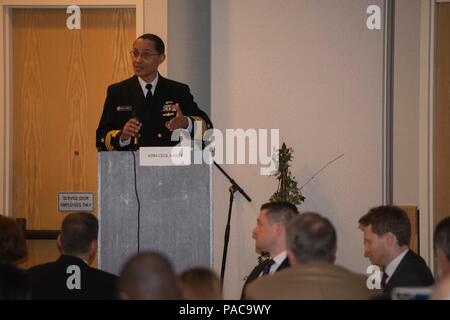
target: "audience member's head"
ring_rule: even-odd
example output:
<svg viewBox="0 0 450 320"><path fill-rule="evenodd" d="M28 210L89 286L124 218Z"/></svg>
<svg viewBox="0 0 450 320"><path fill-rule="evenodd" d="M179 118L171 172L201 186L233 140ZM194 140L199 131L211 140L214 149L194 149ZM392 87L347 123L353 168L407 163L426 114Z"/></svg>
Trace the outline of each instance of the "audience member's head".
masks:
<svg viewBox="0 0 450 320"><path fill-rule="evenodd" d="M450 217L447 217L438 223L435 229L434 236L434 244L435 252L437 260L438 277L450 276Z"/></svg>
<svg viewBox="0 0 450 320"><path fill-rule="evenodd" d="M61 232L57 240L59 248L62 254L80 257L81 258L89 262L95 257L97 250L98 242L97 244L98 234L98 220L92 213L80 212L78 213L72 213L66 216L63 221L62 224Z"/></svg>
<svg viewBox="0 0 450 320"><path fill-rule="evenodd" d="M364 255L369 258L372 264L385 267L407 248L409 247L411 236L411 225L407 214L400 208L393 206L380 206L370 209L369 212L359 219L360 228L363 232L364 236Z"/></svg>
<svg viewBox="0 0 450 320"><path fill-rule="evenodd" d="M176 300L181 298L181 294L178 286L177 279L170 262L166 257L159 253L153 252L147 252L136 255L129 260L122 269L119 281L119 294L122 299L139 300Z"/></svg>
<svg viewBox="0 0 450 320"><path fill-rule="evenodd" d="M273 257L286 250L286 225L292 218L298 214L296 206L288 202L271 202L261 205L260 213L257 219L257 223L252 233L254 239L255 239L256 252L268 252Z"/></svg>
<svg viewBox="0 0 450 320"><path fill-rule="evenodd" d="M212 270L206 268L198 267L189 269L180 274L179 279L183 297L184 299L197 300L218 300L222 299L222 293L220 281L218 277Z"/></svg>
<svg viewBox="0 0 450 320"><path fill-rule="evenodd" d="M436 285L433 290L432 294L430 298L432 300L450 300L450 274L448 274L442 278L441 279Z"/></svg>
<svg viewBox="0 0 450 320"><path fill-rule="evenodd" d="M25 271L18 268L14 265L10 263L0 263L0 300L21 300L30 299L30 285L29 281L28 276Z"/></svg>
<svg viewBox="0 0 450 320"><path fill-rule="evenodd" d="M304 213L293 218L289 223L286 230L287 236L288 257L292 266L313 262L321 262L334 263L337 249L337 238L335 229L329 220L316 213Z"/></svg>
<svg viewBox="0 0 450 320"><path fill-rule="evenodd" d="M5 217L0 215L0 262L11 263L15 264L27 257L27 248L25 239L22 231L18 225L13 219Z"/></svg>

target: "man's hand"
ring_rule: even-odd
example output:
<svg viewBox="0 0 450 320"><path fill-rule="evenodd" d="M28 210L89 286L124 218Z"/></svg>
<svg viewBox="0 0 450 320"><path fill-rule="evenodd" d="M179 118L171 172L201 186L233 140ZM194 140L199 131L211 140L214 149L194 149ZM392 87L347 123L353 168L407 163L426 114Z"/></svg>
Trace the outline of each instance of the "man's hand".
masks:
<svg viewBox="0 0 450 320"><path fill-rule="evenodd" d="M174 106L175 111L176 109L176 114L175 118L172 119L166 123L166 127L171 131L174 131L178 129L184 129L188 128L189 123L187 118L184 115L178 103L177 102Z"/></svg>
<svg viewBox="0 0 450 320"><path fill-rule="evenodd" d="M132 118L125 124L123 128L121 137L121 141L125 141L136 135L139 131L142 125L137 119L133 118Z"/></svg>

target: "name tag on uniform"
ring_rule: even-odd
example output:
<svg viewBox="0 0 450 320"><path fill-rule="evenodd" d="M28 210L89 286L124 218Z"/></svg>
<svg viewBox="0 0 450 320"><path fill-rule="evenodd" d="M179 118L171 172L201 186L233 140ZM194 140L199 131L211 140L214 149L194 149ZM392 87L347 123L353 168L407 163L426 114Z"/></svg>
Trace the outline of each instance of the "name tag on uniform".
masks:
<svg viewBox="0 0 450 320"><path fill-rule="evenodd" d="M127 111L132 111L132 106L130 105L126 105L128 106L118 106L117 105L116 110L120 112Z"/></svg>

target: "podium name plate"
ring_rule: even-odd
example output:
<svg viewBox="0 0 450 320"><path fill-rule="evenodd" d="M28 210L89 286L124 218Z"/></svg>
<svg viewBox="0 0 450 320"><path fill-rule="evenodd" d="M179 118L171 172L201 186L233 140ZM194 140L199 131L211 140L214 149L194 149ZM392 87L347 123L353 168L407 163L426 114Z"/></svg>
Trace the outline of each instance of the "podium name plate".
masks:
<svg viewBox="0 0 450 320"><path fill-rule="evenodd" d="M187 147L142 147L139 149L140 159L140 166L187 166L191 165L191 148Z"/></svg>

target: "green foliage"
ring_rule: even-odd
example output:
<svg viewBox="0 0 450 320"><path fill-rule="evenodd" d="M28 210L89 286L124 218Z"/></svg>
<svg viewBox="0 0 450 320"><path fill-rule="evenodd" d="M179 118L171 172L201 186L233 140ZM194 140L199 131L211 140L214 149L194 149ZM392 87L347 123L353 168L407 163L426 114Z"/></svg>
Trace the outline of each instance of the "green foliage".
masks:
<svg viewBox="0 0 450 320"><path fill-rule="evenodd" d="M287 201L297 205L301 204L305 199L302 194L298 187L298 184L295 178L292 174L289 168L291 167L290 163L293 159L293 148L287 148L285 143L283 143L282 148L278 152L278 169L272 176L276 177L278 181L278 187L277 191L273 194L269 200L270 202L281 201Z"/></svg>

